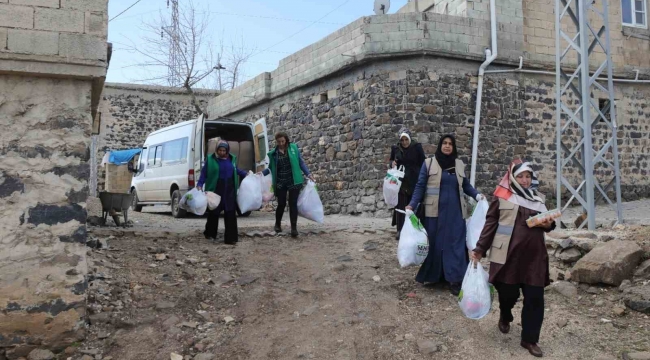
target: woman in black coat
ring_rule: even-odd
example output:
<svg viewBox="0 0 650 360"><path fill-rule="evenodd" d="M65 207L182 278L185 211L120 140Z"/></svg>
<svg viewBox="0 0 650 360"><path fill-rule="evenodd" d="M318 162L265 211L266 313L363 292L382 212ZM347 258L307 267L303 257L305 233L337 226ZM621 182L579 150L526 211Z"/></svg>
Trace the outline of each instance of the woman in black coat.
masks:
<svg viewBox="0 0 650 360"><path fill-rule="evenodd" d="M397 167L404 166L405 175L402 181L399 193L397 209L404 210L411 200L415 186L417 182L420 170L425 159L425 155L421 144L412 139L410 131L406 128L402 128L399 132L399 142L391 147L390 163L388 167ZM392 226L397 226L397 234L396 238L398 241L405 219L405 215L394 210Z"/></svg>

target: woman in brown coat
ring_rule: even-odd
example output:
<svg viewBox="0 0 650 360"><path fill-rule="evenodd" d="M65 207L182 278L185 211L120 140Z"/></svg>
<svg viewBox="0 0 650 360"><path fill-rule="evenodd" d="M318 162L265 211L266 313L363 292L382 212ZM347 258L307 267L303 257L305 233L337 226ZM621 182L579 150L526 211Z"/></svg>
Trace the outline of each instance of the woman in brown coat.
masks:
<svg viewBox="0 0 650 360"><path fill-rule="evenodd" d="M521 337L521 346L537 357L542 357L543 353L537 344L539 339L544 316L544 288L550 284L549 275L549 262L545 242L545 233L555 229L555 221L546 221L536 227L530 228L526 224L527 219L547 210L544 204L545 198L537 192L538 180L529 163L524 163L515 159L494 193L495 197L491 202L481 236L471 255L473 260L478 261L490 250L490 260L489 282L493 284L498 291L500 310L499 330L504 334L510 332L510 323L514 320L512 310L522 290L524 298L521 319L522 328Z"/></svg>

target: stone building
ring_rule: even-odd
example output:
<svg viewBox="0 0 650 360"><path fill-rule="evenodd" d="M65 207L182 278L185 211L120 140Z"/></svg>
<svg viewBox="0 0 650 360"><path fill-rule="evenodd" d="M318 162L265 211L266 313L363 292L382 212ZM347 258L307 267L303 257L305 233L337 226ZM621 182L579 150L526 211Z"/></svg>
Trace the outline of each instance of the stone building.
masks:
<svg viewBox="0 0 650 360"><path fill-rule="evenodd" d="M0 358L14 359L25 356L36 346L61 350L71 343L84 337L86 276L86 213L85 206L88 190L90 142L93 117L97 110L110 56L107 40L107 0L0 0L0 144Z"/></svg>
<svg viewBox="0 0 650 360"><path fill-rule="evenodd" d="M99 107L100 120L98 126L99 134L93 137L91 145L91 163L96 164L91 170L90 185L91 194L104 190L105 170L101 165L102 158L106 151L113 150L124 150L142 146L148 134L152 132L171 125L197 117L196 112L189 96L184 89L156 86L130 84L106 83L104 89ZM206 108L208 100L217 96L219 92L215 90L195 89L195 94L202 108Z"/></svg>
<svg viewBox="0 0 650 360"><path fill-rule="evenodd" d="M381 192L381 180L386 172L391 144L397 143L397 131L403 126L409 127L431 156L442 133L456 133L460 156L467 164L470 160L475 111L478 66L485 60L485 49L490 47L489 0L419 0L417 13L414 0L394 14L363 17L309 46L281 60L276 70L261 74L239 87L210 101L208 113L248 121L266 117L270 133L285 129L302 148L308 165L317 176L326 211L330 213L349 213L386 214ZM555 193L555 75L513 72L486 75L483 97L476 187L489 195L513 157L526 157L535 163L541 173L542 191L552 198ZM650 196L649 164L650 120L650 32L642 26L623 26L621 0L609 1L614 76L619 79L634 79L637 71L645 83L615 82L618 118L623 198L628 200ZM524 70L555 71L554 0L497 0L498 56L489 69L514 69L523 61ZM593 60L593 68L604 55L598 52ZM604 94L593 93L600 99Z"/></svg>

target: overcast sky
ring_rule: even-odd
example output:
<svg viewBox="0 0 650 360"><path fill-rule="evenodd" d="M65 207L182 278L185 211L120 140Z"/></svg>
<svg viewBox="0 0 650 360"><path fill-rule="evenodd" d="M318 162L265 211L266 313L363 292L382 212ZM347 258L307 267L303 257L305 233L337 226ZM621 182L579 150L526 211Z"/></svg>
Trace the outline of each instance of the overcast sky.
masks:
<svg viewBox="0 0 650 360"><path fill-rule="evenodd" d="M227 41L243 38L247 48L255 49L258 54L251 58L245 69L245 78L249 79L265 71L271 71L277 68L279 60L325 37L336 30L361 17L373 14L373 0L193 0L196 8L208 12L211 19L210 32L215 42L222 36ZM107 81L128 83L146 79L148 74L141 69L132 65L144 60L135 54L125 50L124 44L140 44L143 35L142 24L154 20L161 13L170 14L166 0L142 0L119 16L117 15L133 4L138 0L109 0L109 42L113 43L114 48ZM392 0L389 13L393 13L405 4L408 0Z"/></svg>

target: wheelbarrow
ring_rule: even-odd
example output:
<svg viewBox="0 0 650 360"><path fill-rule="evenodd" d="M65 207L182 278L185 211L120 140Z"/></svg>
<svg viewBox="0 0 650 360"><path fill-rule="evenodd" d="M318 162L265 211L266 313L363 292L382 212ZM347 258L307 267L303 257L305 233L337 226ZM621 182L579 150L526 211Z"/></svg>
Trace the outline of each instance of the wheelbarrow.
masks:
<svg viewBox="0 0 650 360"><path fill-rule="evenodd" d="M128 210L131 205L133 194L121 193L100 192L99 196L102 206L102 214L103 224L106 225L107 216L111 215L117 226L121 225L120 219L118 213L122 212L124 216L124 220L125 226L128 222Z"/></svg>

